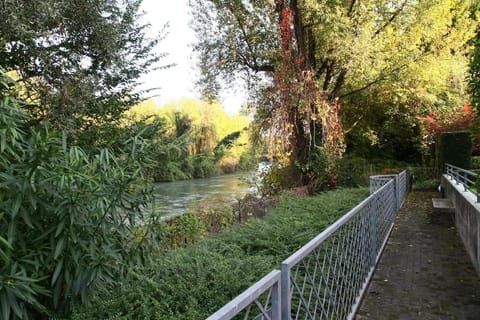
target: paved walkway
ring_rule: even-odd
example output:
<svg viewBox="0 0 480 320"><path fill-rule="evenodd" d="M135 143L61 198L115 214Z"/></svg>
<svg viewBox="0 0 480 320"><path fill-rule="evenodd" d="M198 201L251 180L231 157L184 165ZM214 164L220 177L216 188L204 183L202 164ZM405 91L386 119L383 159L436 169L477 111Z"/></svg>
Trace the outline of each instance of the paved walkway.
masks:
<svg viewBox="0 0 480 320"><path fill-rule="evenodd" d="M468 319L476 320L480 319L480 278L476 273L450 218L442 221L432 218L431 199L440 195L433 192L417 192L410 193L402 209L398 213L394 229L356 317L357 320L372 319L445 319L451 320Z"/></svg>

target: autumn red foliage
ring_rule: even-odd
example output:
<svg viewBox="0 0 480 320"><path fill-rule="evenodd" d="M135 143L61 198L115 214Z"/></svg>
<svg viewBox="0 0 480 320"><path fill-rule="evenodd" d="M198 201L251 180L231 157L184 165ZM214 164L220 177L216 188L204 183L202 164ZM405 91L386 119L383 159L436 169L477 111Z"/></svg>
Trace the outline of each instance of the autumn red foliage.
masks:
<svg viewBox="0 0 480 320"><path fill-rule="evenodd" d="M480 124L475 109L468 104L464 104L461 109L453 112L444 118L449 120L438 120L438 116L435 114L430 114L424 117L419 117L418 119L423 122L423 128L428 135L435 140L444 132L449 132L465 130L472 130L473 135L474 152L479 153L480 151L480 130L479 126Z"/></svg>
<svg viewBox="0 0 480 320"><path fill-rule="evenodd" d="M477 121L475 112L472 106L466 104L461 108L460 112L457 111L448 116L449 121L441 121L437 120L436 114L431 114L424 117L420 117L418 118L424 122L424 129L430 134L435 137L438 137L441 133L445 132L465 130L470 129Z"/></svg>

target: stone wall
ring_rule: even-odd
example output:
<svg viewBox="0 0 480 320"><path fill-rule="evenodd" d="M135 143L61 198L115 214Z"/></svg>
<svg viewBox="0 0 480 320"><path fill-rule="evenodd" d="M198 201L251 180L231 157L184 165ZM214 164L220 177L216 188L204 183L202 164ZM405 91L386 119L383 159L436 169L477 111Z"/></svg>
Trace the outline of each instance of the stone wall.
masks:
<svg viewBox="0 0 480 320"><path fill-rule="evenodd" d="M444 174L440 180L445 192L445 196L451 200L455 207L455 222L457 230L461 238L470 257L477 272L480 277L480 204L476 202L476 198L474 194L464 190L464 187L453 180L449 178L449 176Z"/></svg>

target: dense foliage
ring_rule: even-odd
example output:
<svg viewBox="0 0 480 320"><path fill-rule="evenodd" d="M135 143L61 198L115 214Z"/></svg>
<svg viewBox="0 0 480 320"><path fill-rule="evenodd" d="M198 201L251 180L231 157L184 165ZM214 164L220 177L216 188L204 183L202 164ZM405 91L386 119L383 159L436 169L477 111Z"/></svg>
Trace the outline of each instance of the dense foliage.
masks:
<svg viewBox="0 0 480 320"><path fill-rule="evenodd" d="M42 319L67 311L73 302L80 300L85 301L92 290L98 291L115 282L129 264L143 262L149 230L145 227L138 228L148 220L143 213L151 198L151 189L141 175L143 167L147 160L144 153L146 147L140 132L122 142L122 157L117 157L108 149L103 149L95 154L88 154L78 147L69 145L64 136L50 129L48 123L41 127L30 127L31 118L19 107L22 103L16 100L12 89L13 83L2 71L0 81L0 150L0 318L5 319Z"/></svg>
<svg viewBox="0 0 480 320"><path fill-rule="evenodd" d="M207 177L213 174L230 173L240 170L248 170L256 166L257 160L256 151L249 142L249 121L246 116L238 115L229 115L224 111L219 103L209 103L185 99L158 107L153 100L147 100L133 107L127 114L133 123L144 122L157 122L158 126L155 134L151 138L156 147L152 150L152 158L155 162L150 169L150 173L156 181L172 181L186 179Z"/></svg>
<svg viewBox="0 0 480 320"><path fill-rule="evenodd" d="M246 81L255 118L252 130L247 116L229 116L218 103L184 100L158 108L151 100L143 101L137 87L140 76L157 66L163 55L154 53L154 47L163 39L165 32L150 40L146 35L148 25L141 23L140 0L5 0L0 2L0 318L5 320L70 318L79 319L194 319L206 317L274 267L367 195L365 189L341 190L306 199L287 199L263 219L228 227L235 214L224 204L221 209L202 208L163 223L147 211L153 194L149 178L162 181L196 178L255 167L260 152L275 161L262 184L267 195L283 188L310 184L296 189L299 193L313 191L311 187L362 186L373 169L362 157L384 157L390 166L389 158L416 161L442 131L475 127L473 108L460 109L466 100L467 53L475 46L470 63L470 90L474 107L480 107L478 8L471 0L386 0L350 1L304 0L190 0L198 43L194 46L200 60L201 84L205 97L213 99L224 85L235 85L240 78ZM459 155L454 147L468 146L454 141L448 147L448 154ZM207 232L218 233L226 227L228 231L200 240ZM466 160L470 150L464 147Z"/></svg>
<svg viewBox="0 0 480 320"><path fill-rule="evenodd" d="M73 318L79 320L100 319L204 319L274 268L278 268L280 262L314 237L356 204L369 193L366 189L346 189L325 193L309 198L288 198L283 201L264 218L252 221L244 225L237 225L215 237L208 237L193 245L162 254L156 254L156 261L149 267L131 271L124 281L105 294L99 294L93 299L93 303L80 309Z"/></svg>
<svg viewBox="0 0 480 320"><path fill-rule="evenodd" d="M478 26L476 36L473 41L474 41L474 46L471 55L470 65L469 72L469 88L472 98L472 105L476 107L480 115L480 26ZM476 6L472 10L472 15L478 14L480 10L480 4L477 3Z"/></svg>
<svg viewBox="0 0 480 320"><path fill-rule="evenodd" d="M146 26L140 23L139 7L142 0L88 0L82 1L60 0L5 0L0 3L0 65L8 71L15 71L25 99L28 103L24 106L37 122L48 120L53 127L64 132L69 140L80 140L83 146L88 147L105 142L102 138L110 135L109 128L121 117L123 112L140 101L140 96L136 89L140 76L155 67L161 56L154 53L153 49L162 38L162 34L152 40L146 37Z"/></svg>
<svg viewBox="0 0 480 320"><path fill-rule="evenodd" d="M199 38L196 48L199 55L203 78L201 82L207 94L215 93L222 83L229 83L240 77L247 81L255 102L258 129L272 136L272 150L279 158L293 183L313 182L336 185L336 165L344 150L343 137L347 132L347 151L364 156L378 155L412 161L419 161L422 142L417 117L458 107L465 99L466 55L470 49L468 42L474 34L476 23L472 10L474 2L457 0L395 1L386 0L356 1L252 1L190 0L194 17L192 22ZM323 182L316 180L329 175L330 181Z"/></svg>
<svg viewBox="0 0 480 320"><path fill-rule="evenodd" d="M439 168L441 172L445 171L445 164L450 164L462 168L466 169L470 169L472 164L472 158L471 160L472 150L472 141L470 132L466 131L457 131L455 132L445 132L440 134L439 141Z"/></svg>

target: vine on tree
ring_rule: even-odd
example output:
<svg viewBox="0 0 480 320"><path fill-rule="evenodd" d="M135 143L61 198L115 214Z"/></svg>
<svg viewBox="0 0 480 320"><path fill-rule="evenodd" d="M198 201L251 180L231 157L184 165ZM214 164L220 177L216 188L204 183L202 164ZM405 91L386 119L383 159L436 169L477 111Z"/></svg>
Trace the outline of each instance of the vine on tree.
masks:
<svg viewBox="0 0 480 320"><path fill-rule="evenodd" d="M295 28L293 15L295 11L287 7L288 1L277 0L276 4L281 42L280 49L280 60L275 71L271 97L272 105L272 122L270 134L270 150L283 166L290 169L289 178L294 178L296 174L302 176L294 181L283 181L288 186L294 186L300 184L309 184L315 186L326 183L329 187L336 187L337 181L336 164L343 154L345 150L344 136L339 114L341 104L336 100L330 101L315 77L313 68L309 67L293 39ZM314 160L319 158L323 160L319 162Z"/></svg>

